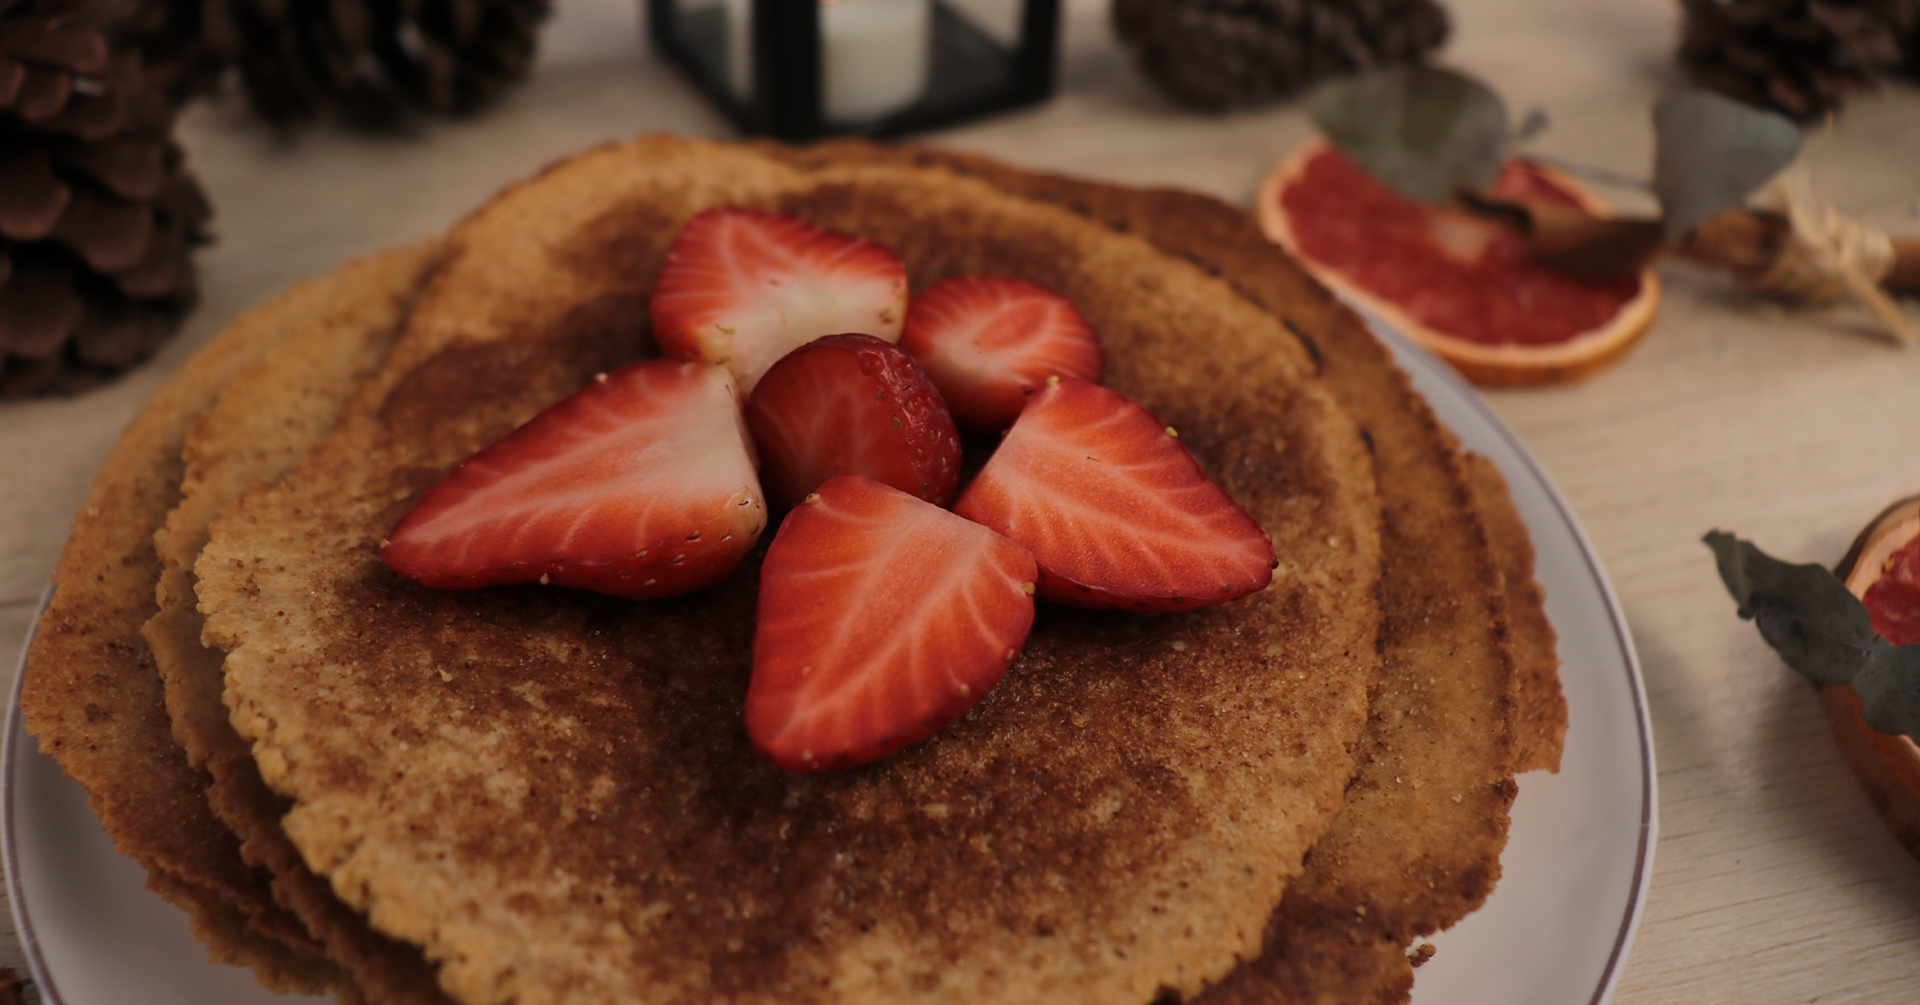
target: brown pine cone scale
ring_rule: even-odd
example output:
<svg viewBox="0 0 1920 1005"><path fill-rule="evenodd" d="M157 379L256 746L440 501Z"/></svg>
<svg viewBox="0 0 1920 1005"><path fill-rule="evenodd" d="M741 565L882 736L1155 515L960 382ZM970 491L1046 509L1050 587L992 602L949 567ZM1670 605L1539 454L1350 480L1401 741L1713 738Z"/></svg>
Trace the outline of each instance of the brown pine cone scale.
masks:
<svg viewBox="0 0 1920 1005"><path fill-rule="evenodd" d="M51 162L44 149L27 148L0 152L0 235L16 241L38 240L50 234L70 202L70 189L56 177L51 168Z"/></svg>
<svg viewBox="0 0 1920 1005"><path fill-rule="evenodd" d="M1443 42L1450 28L1447 12L1433 0L1114 0L1112 14L1117 34L1133 51L1143 72L1175 98L1199 108L1220 108L1251 105L1291 95L1326 78L1375 67L1417 62Z"/></svg>
<svg viewBox="0 0 1920 1005"><path fill-rule="evenodd" d="M121 35L119 0L21 0L0 9L0 398L74 392L144 360L174 329L198 296L191 249L205 241L210 208L171 137L174 111L161 82L147 78L140 55Z"/></svg>
<svg viewBox="0 0 1920 1005"><path fill-rule="evenodd" d="M170 5L162 22L152 28L152 49L185 91L215 91L229 74L237 79L250 107L267 121L286 129L333 117L372 130L403 127L426 115L461 116L481 110L523 79L531 68L539 28L549 13L549 0L204 0Z"/></svg>
<svg viewBox="0 0 1920 1005"><path fill-rule="evenodd" d="M1878 77L1920 57L1920 3L1915 0L1682 0L1686 16L1678 57L1703 85L1740 100L1778 111L1799 121L1811 121L1838 109L1849 96L1876 88Z"/></svg>

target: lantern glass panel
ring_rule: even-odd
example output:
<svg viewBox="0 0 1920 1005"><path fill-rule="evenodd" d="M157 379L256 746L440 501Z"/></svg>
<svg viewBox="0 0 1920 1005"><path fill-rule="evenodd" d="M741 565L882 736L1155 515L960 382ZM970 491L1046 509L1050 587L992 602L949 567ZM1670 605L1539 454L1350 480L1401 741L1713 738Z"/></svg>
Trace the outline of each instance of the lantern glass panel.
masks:
<svg viewBox="0 0 1920 1005"><path fill-rule="evenodd" d="M658 48L677 64L745 131L801 140L832 131L892 136L1038 100L1051 92L1053 55L1057 37L1058 0L648 0L651 33Z"/></svg>
<svg viewBox="0 0 1920 1005"><path fill-rule="evenodd" d="M906 109L920 99L927 91L932 49L933 0L820 0L818 25L821 116L830 127L858 127ZM755 100L752 17L753 0L725 0L727 23L726 63L728 87L745 104Z"/></svg>
<svg viewBox="0 0 1920 1005"><path fill-rule="evenodd" d="M1016 47L1020 40L1022 5L1018 0L944 0L944 4L956 15L968 22L993 41L1009 49Z"/></svg>

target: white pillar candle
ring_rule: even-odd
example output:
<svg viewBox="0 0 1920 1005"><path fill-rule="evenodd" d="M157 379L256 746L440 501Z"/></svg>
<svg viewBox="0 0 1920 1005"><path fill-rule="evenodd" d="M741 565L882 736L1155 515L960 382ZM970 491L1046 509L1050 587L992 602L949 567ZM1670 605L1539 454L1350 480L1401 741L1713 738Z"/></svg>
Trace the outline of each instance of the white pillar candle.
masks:
<svg viewBox="0 0 1920 1005"><path fill-rule="evenodd" d="M819 10L820 57L823 116L829 123L857 123L876 119L909 106L925 92L930 64L932 0L821 0ZM746 101L753 97L751 0L727 0L729 85Z"/></svg>
<svg viewBox="0 0 1920 1005"><path fill-rule="evenodd" d="M728 83L738 100L744 104L751 103L754 96L752 54L752 0L725 0L726 50L726 72Z"/></svg>
<svg viewBox="0 0 1920 1005"><path fill-rule="evenodd" d="M831 122L857 122L878 118L912 104L926 89L930 54L931 0L823 0L820 7L822 46L822 86L825 118Z"/></svg>

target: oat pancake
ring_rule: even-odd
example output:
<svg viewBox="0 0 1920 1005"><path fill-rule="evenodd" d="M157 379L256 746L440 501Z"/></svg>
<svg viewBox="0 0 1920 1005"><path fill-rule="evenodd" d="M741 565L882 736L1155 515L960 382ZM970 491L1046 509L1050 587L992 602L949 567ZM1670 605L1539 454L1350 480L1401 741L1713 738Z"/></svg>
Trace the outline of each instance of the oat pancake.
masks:
<svg viewBox="0 0 1920 1005"><path fill-rule="evenodd" d="M1344 931L1318 932L1298 928L1285 934L1284 950L1275 953L1292 972L1284 980L1289 1000L1362 1000L1379 991L1381 1000L1397 1000L1412 977L1397 943L1381 942L1356 945ZM1468 458L1477 500L1488 510L1488 523L1496 529L1496 551L1505 569L1516 626L1527 620L1538 628L1515 632L1515 648L1523 650L1530 641L1551 660L1552 635L1539 609L1539 591L1530 578L1530 546L1495 471L1489 481L1484 459ZM1538 672L1551 701L1541 702L1522 697L1522 713L1538 707L1538 714L1550 717L1556 701L1561 732L1552 732L1539 744L1557 749L1560 733L1564 731L1564 701L1559 700L1551 662ZM1444 458L1453 450L1443 435L1429 425L1415 425L1412 430L1427 441L1430 455ZM1363 336L1338 327L1318 330L1324 340ZM1455 625L1454 630L1487 635L1487 626ZM1447 666L1439 668L1450 677L1463 668ZM1356 377L1349 381L1358 392L1365 382ZM1431 504L1441 508L1453 500L1435 500ZM1135 224L1152 237L1151 226ZM1411 539L1418 532L1403 529L1402 533ZM1521 736L1534 735L1534 731L1522 728ZM1443 843L1448 835L1433 835Z"/></svg>
<svg viewBox="0 0 1920 1005"><path fill-rule="evenodd" d="M1131 232L1220 275L1312 337L1337 396L1362 425L1376 452L1386 510L1383 649L1386 663L1348 807L1308 857L1305 876L1294 884L1269 928L1263 953L1202 1000L1314 1002L1404 1001L1413 976L1402 950L1413 937L1448 926L1484 901L1497 877L1514 770L1513 740L1502 724L1513 718L1516 701L1535 764L1557 763L1566 717L1551 659L1552 639L1531 574L1531 549L1502 483L1470 478L1455 444L1379 343L1343 308L1261 235L1244 213L1202 196L1170 190L1140 190L1022 171L980 158L926 149L891 151L858 142L776 154L809 164L878 160L961 172ZM1516 692L1505 606L1518 604L1519 648L1530 655L1534 685ZM1481 497L1506 530L1490 542L1476 507ZM1488 557L1489 544L1504 548L1511 589Z"/></svg>
<svg viewBox="0 0 1920 1005"><path fill-rule="evenodd" d="M249 487L279 478L308 447L327 433L350 394L376 370L395 341L419 291L442 255L438 240L392 251L344 267L335 277L341 295L326 310L290 326L275 348L242 368L191 427L182 447L185 469L180 500L154 539L163 570L156 596L158 611L142 630L164 684L174 734L194 767L209 773L208 800L216 815L239 837L246 862L269 869L277 901L289 907L359 994L374 1002L425 1005L444 1001L417 949L380 936L332 894L326 880L307 869L279 825L287 804L261 781L247 744L232 730L223 700L222 653L203 647L190 567L204 544L211 519Z"/></svg>
<svg viewBox="0 0 1920 1005"><path fill-rule="evenodd" d="M1139 192L1028 174L958 156L923 154L915 155L887 154L893 161L956 162L971 173L992 173L1002 188L1023 188L1032 196L1076 204L1079 212L1089 213L1095 205L1108 222L1156 237L1173 251L1199 259L1211 268L1224 268L1206 260L1210 258L1224 260L1227 278L1256 287L1271 280L1259 278L1277 266L1236 247L1231 222L1193 206L1194 197ZM1355 943L1337 925L1324 928L1299 928L1279 936L1285 942L1276 942L1276 933L1270 932L1266 963L1277 959L1294 974L1279 983L1285 989L1274 1000L1403 1001L1405 985L1412 975L1401 955L1400 945L1382 941ZM1365 378L1370 373L1375 379L1391 376L1382 356L1376 360L1360 349L1352 349L1362 364L1349 370L1342 393L1348 398L1357 393L1376 396L1373 415L1376 421L1370 435L1376 440L1393 435L1392 430L1424 429L1419 423L1395 422L1389 412L1397 394L1410 398L1402 385L1369 392ZM244 443L262 432L250 426L268 419L270 412L253 412L251 422L203 422L201 432L224 432L236 442ZM230 947L249 936L243 918L236 918L224 931L212 931L196 920L196 931L217 947ZM406 947L397 947L400 962L387 957L362 958L359 970L379 974L383 969L422 970L425 966L415 951L410 968L406 961ZM1348 327L1319 328L1311 310L1297 322L1314 332L1320 343L1332 346L1349 337L1367 338ZM364 919L335 902L321 905L321 911L349 930L359 927L366 938ZM254 810L270 818L283 806L279 797L263 788L254 795L260 804ZM1511 541L1498 531L1499 518L1494 517L1496 551L1503 555L1503 564L1511 569ZM1436 427L1427 429L1434 443L1432 450L1443 453L1452 450ZM1526 618L1515 614L1516 649L1524 649ZM819 151L781 151L784 155L819 160ZM1308 872L1327 867L1325 856L1308 861ZM1433 840L1438 835L1411 833L1406 838ZM1451 665L1435 668L1448 675L1463 669ZM1522 694L1522 722L1526 721L1528 699ZM217 913L225 904L216 900L206 910ZM318 891L321 901L332 901L324 889ZM184 380L194 374L191 366L181 374ZM1453 899L1452 890L1444 892L1439 899ZM117 749L129 755L137 754L123 745ZM845 157L846 151L835 150L834 159ZM216 958L231 950L216 948ZM1392 479L1392 468L1384 468L1385 477ZM1277 268L1285 274L1287 264L1283 260ZM1236 265L1245 270L1246 275L1236 275ZM313 913L302 911L311 925ZM1533 594L1537 614L1537 586ZM1475 488L1484 488L1484 482L1476 481ZM1548 634L1547 651L1551 652L1551 638ZM1525 545L1523 527L1519 543ZM1330 353L1337 361L1341 352ZM1445 505L1436 499L1431 505ZM1378 720L1370 728L1379 729Z"/></svg>
<svg viewBox="0 0 1920 1005"><path fill-rule="evenodd" d="M186 364L135 417L98 474L56 570L56 593L35 634L22 683L21 704L29 730L69 776L88 790L92 807L118 848L148 870L150 887L184 908L215 960L247 964L268 988L321 992L335 985L338 975L297 919L273 901L266 872L248 867L232 834L212 814L204 796L208 776L192 767L173 737L159 676L139 628L156 610L154 592L162 570L152 536L177 500L184 471L181 450L189 426L237 372L278 345L288 332L364 291L349 271L301 285L239 320Z"/></svg>
<svg viewBox="0 0 1920 1005"><path fill-rule="evenodd" d="M450 992L466 1002L632 1000L1146 1000L1162 989L1191 995L1254 949L1273 903L1339 802L1376 664L1377 510L1368 455L1298 339L1215 279L1089 222L947 174L814 179L734 148L654 139L589 153L507 193L463 225L387 366L282 485L253 493L218 523L197 567L209 638L229 649L227 701L268 782L294 798L287 834L377 928L423 944ZM643 345L645 294L674 228L697 208L725 201L780 208L896 246L916 283L989 266L1048 282L1083 304L1111 351L1109 382L1178 427L1205 467L1276 536L1283 561L1275 586L1254 599L1184 616L1153 618L1048 609L1002 688L936 739L868 769L793 777L759 762L738 725L754 577L684 599L644 605L533 587L445 594L398 581L377 562L376 543L418 492L466 454Z"/></svg>

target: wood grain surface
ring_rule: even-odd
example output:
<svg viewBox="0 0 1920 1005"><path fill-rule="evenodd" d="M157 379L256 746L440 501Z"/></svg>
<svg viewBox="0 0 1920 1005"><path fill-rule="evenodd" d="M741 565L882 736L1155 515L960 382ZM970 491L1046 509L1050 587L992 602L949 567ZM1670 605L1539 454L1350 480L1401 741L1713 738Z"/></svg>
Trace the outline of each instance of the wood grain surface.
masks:
<svg viewBox="0 0 1920 1005"><path fill-rule="evenodd" d="M1831 563L1883 505L1920 488L1920 349L1901 350L1859 334L1871 322L1856 309L1794 311L1744 298L1720 274L1666 264L1666 300L1652 332L1618 367L1577 386L1486 395L1567 498L1610 574L1639 648L1652 710L1659 771L1661 833L1643 923L1614 995L1615 1003L1913 1001L1920 993L1920 868L1882 824L1833 742L1817 693L1786 669L1732 609L1699 537L1714 527L1738 532L1783 558ZM190 162L214 201L219 241L200 255L206 298L183 334L146 367L74 400L0 404L0 653L16 654L92 473L136 408L189 354L245 308L350 258L440 231L499 186L592 143L657 130L727 137L727 124L643 46L636 2L560 0L535 77L490 115L397 138L367 138L323 130L284 144L230 103L195 105L179 126ZM1059 95L1041 107L923 137L1021 164L1128 183L1183 186L1245 205L1264 171L1311 130L1297 103L1226 115L1195 114L1166 100L1135 71L1108 28L1105 0L1069 0ZM1538 106L1553 123L1530 149L1574 163L1644 178L1651 168L1650 104L1679 77L1672 60L1681 15L1672 0L1449 0L1456 28L1443 60L1489 80L1519 112ZM1893 82L1809 133L1804 165L1815 193L1897 233L1920 233L1920 89ZM24 966L18 943L5 921L0 966ZM1644 193L1608 190L1616 203L1645 205Z"/></svg>

